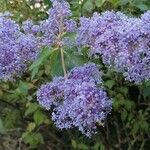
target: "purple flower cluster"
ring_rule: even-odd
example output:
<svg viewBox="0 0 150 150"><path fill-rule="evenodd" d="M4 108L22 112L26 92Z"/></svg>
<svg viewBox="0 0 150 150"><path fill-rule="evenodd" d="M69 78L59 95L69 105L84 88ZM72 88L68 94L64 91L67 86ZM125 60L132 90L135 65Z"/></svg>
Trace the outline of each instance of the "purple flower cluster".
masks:
<svg viewBox="0 0 150 150"><path fill-rule="evenodd" d="M88 82L92 83L93 82L95 84L101 84L102 82L101 75L102 75L101 73L94 64L86 64L86 65L73 68L68 74L68 79L71 79L76 80L82 82Z"/></svg>
<svg viewBox="0 0 150 150"><path fill-rule="evenodd" d="M110 112L111 110L112 104L111 100L107 97L107 95L105 91L102 87L96 87L99 86L97 85L102 83L102 81L100 77L101 74L95 64L91 63L92 64L87 64L81 67L77 67L71 70L68 74L66 79L63 77L56 78L50 83L41 86L37 93L37 99L42 106L47 109L49 109L53 108L52 119L55 123L58 128L62 129L66 129L76 127L84 134L89 137L93 134L96 133L97 126L95 126L99 123L102 123Z"/></svg>
<svg viewBox="0 0 150 150"><path fill-rule="evenodd" d="M21 26L11 19L12 16L13 15L7 12L3 14L0 14L0 49L0 79L5 80L10 80L14 79L15 76L20 76L26 69L28 64L36 58L38 54L38 49L42 47L43 45L45 46L50 45L54 45L58 47L63 47L67 46L68 47L73 45L73 41L69 40L71 42L68 42L67 37L63 37L66 32L72 32L76 30L76 22L73 20L68 18L71 16L71 13L69 5L65 0L58 1L60 0L52 0L52 8L48 11L49 17L49 18L43 21L38 24L34 24L32 20L27 20L23 22ZM67 45L66 43L67 40Z"/></svg>
<svg viewBox="0 0 150 150"><path fill-rule="evenodd" d="M40 30L40 25L35 25L32 20L28 20L30 19L27 20L22 23L22 25L23 31L27 34L35 34L40 33L41 29Z"/></svg>
<svg viewBox="0 0 150 150"><path fill-rule="evenodd" d="M10 18L11 16L11 14L5 13L0 15L0 79L3 80L12 80L14 76L20 76L25 70L28 63L32 61L36 57L37 53L37 43L38 43L36 39L33 35L28 34L26 35L22 32L21 31L20 26L14 21Z"/></svg>
<svg viewBox="0 0 150 150"><path fill-rule="evenodd" d="M37 99L40 105L48 110L51 109L52 105L56 106L60 103L63 98L63 84L65 80L63 77L58 77L60 78L55 78L54 77L53 82L49 83L47 83L41 86L39 90L37 92Z"/></svg>
<svg viewBox="0 0 150 150"><path fill-rule="evenodd" d="M45 20L40 23L40 27L42 35L42 43L45 45L61 45L63 44L61 39L63 35L67 32L74 32L76 29L76 22L73 20L67 18L70 17L72 15L70 9L69 3L68 3L64 0L51 0L52 2L52 7L53 8L49 9L48 14L49 15L48 19Z"/></svg>
<svg viewBox="0 0 150 150"><path fill-rule="evenodd" d="M122 72L126 79L130 81L134 81L136 83L140 83L150 79L150 22L150 11L148 11L139 18L128 17L124 14L120 12L107 11L101 14L96 13L90 18L84 18L86 17L81 18L80 24L81 24L78 30L77 37L77 44L79 48L84 47L89 47L91 51L90 50L90 55L97 55L102 57L104 63L110 67L115 69L117 71Z"/></svg>

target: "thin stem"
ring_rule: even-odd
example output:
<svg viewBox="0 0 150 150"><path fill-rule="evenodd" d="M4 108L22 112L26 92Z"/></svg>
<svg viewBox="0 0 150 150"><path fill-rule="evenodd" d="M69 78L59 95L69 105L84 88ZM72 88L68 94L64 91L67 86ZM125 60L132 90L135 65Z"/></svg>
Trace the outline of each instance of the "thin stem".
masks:
<svg viewBox="0 0 150 150"><path fill-rule="evenodd" d="M62 66L65 79L66 77L67 79L67 75L65 66L64 55L64 51L62 47L60 48L61 52L61 56Z"/></svg>
<svg viewBox="0 0 150 150"><path fill-rule="evenodd" d="M66 77L67 79L67 75L65 66L64 55L64 51L62 45L61 43L60 45L61 41L60 43L61 39L61 35L63 34L64 25L63 24L63 19L61 16L60 21L59 31L58 40L59 42L58 47L60 48L61 54L61 58L62 66L65 79Z"/></svg>

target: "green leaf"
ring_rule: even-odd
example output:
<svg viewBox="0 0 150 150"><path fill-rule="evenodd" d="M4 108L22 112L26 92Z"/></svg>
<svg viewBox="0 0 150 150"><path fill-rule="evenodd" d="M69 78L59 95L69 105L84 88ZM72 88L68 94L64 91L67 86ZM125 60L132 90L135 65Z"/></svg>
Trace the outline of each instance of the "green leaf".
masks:
<svg viewBox="0 0 150 150"><path fill-rule="evenodd" d="M0 120L0 133L3 134L5 133L5 131L2 121L1 117Z"/></svg>
<svg viewBox="0 0 150 150"><path fill-rule="evenodd" d="M7 4L6 0L1 0L0 3L0 12L5 11L7 6Z"/></svg>
<svg viewBox="0 0 150 150"><path fill-rule="evenodd" d="M132 0L120 0L120 5L126 5Z"/></svg>
<svg viewBox="0 0 150 150"><path fill-rule="evenodd" d="M33 63L30 67L29 70L32 71L32 80L38 72L39 69L41 65L45 64L44 63L50 55L52 52L52 48L46 47L42 49L40 54L39 55L39 56Z"/></svg>
<svg viewBox="0 0 150 150"><path fill-rule="evenodd" d="M121 112L121 117L122 121L125 121L127 117L128 114L126 110L123 110L122 114Z"/></svg>
<svg viewBox="0 0 150 150"><path fill-rule="evenodd" d="M8 108L7 114L6 112L5 117L3 121L3 124L5 128L13 128L19 124L20 122L21 117L20 112L19 110L15 109L13 109L13 111L9 109Z"/></svg>
<svg viewBox="0 0 150 150"><path fill-rule="evenodd" d="M144 88L143 92L144 100L145 98L150 96L150 86L149 86L145 88Z"/></svg>
<svg viewBox="0 0 150 150"><path fill-rule="evenodd" d="M80 143L79 145L78 143L78 149L83 150L88 150L88 148L84 143Z"/></svg>
<svg viewBox="0 0 150 150"><path fill-rule="evenodd" d="M146 5L142 3L138 3L140 4L136 4L134 5L142 11L145 11L150 9L150 7L149 7Z"/></svg>
<svg viewBox="0 0 150 150"><path fill-rule="evenodd" d="M111 88L115 85L115 81L113 80L108 80L104 83L109 89L113 89Z"/></svg>
<svg viewBox="0 0 150 150"><path fill-rule="evenodd" d="M37 74L39 70L39 67L34 67L32 70L31 79L35 79L34 78Z"/></svg>
<svg viewBox="0 0 150 150"><path fill-rule="evenodd" d="M96 5L97 7L101 7L104 3L106 0L95 0Z"/></svg>
<svg viewBox="0 0 150 150"><path fill-rule="evenodd" d="M76 149L77 148L77 144L75 140L72 140L71 143L72 143L72 147Z"/></svg>
<svg viewBox="0 0 150 150"><path fill-rule="evenodd" d="M140 126L143 130L148 132L149 126L148 122L146 121L141 121Z"/></svg>
<svg viewBox="0 0 150 150"><path fill-rule="evenodd" d="M127 100L126 100L124 104L126 109L126 110L130 110L134 108L135 105L133 101Z"/></svg>
<svg viewBox="0 0 150 150"><path fill-rule="evenodd" d="M120 0L109 0L113 6L114 8L118 6L120 4Z"/></svg>
<svg viewBox="0 0 150 150"><path fill-rule="evenodd" d="M19 87L18 88L21 94L25 95L25 97L28 93L28 89L29 89L28 83L21 81L19 83Z"/></svg>
<svg viewBox="0 0 150 150"><path fill-rule="evenodd" d="M39 107L40 106L36 103L28 103L27 107L28 107L25 113L25 117L26 116L30 114L35 112Z"/></svg>
<svg viewBox="0 0 150 150"><path fill-rule="evenodd" d="M52 76L58 76L63 75L63 72L61 60L61 54L59 49L58 49L54 51L53 51L50 56L50 64Z"/></svg>
<svg viewBox="0 0 150 150"><path fill-rule="evenodd" d="M35 129L36 125L35 123L29 123L27 129L29 132L33 131Z"/></svg>
<svg viewBox="0 0 150 150"><path fill-rule="evenodd" d="M91 0L88 0L84 3L83 8L84 9L89 12L91 12L94 8L93 4Z"/></svg>
<svg viewBox="0 0 150 150"><path fill-rule="evenodd" d="M140 127L139 122L137 121L135 122L134 122L133 126L132 131L134 134L137 133Z"/></svg>
<svg viewBox="0 0 150 150"><path fill-rule="evenodd" d="M96 143L93 148L93 150L105 150L105 149L104 145L100 143Z"/></svg>
<svg viewBox="0 0 150 150"><path fill-rule="evenodd" d="M50 0L44 0L44 4L47 5L51 6L49 5L51 5Z"/></svg>
<svg viewBox="0 0 150 150"><path fill-rule="evenodd" d="M36 125L40 125L40 124L44 123L44 122L46 118L46 116L39 110L35 112L33 117L36 124Z"/></svg>
<svg viewBox="0 0 150 150"><path fill-rule="evenodd" d="M68 69L72 69L73 67L80 66L88 62L90 60L88 58L83 55L80 55L74 52L69 52L71 53L67 53L66 57L66 61L65 62L67 66Z"/></svg>
<svg viewBox="0 0 150 150"><path fill-rule="evenodd" d="M31 146L39 144L43 144L44 142L42 135L39 133L25 132L22 134L22 137L24 141L26 144L30 144Z"/></svg>

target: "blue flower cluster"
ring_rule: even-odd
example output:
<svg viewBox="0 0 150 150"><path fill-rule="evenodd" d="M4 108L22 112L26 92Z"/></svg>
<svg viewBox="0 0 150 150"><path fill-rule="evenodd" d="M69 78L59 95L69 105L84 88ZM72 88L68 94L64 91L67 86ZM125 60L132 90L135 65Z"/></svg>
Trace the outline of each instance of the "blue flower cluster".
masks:
<svg viewBox="0 0 150 150"><path fill-rule="evenodd" d="M32 20L27 20L23 22L21 26L11 19L12 16L13 15L7 12L3 14L0 14L0 79L5 81L14 79L14 77L19 77L27 69L27 65L37 57L38 53L38 49L44 45L45 46L49 45L64 46L66 40L69 41L61 38L67 32L72 32L76 30L76 21L67 18L71 16L71 10L70 12L69 4L63 0L62 1L56 0L51 1L53 2L52 8L48 11L49 17L49 18L43 21L38 24L34 24Z"/></svg>
<svg viewBox="0 0 150 150"><path fill-rule="evenodd" d="M64 0L51 0L52 2L52 9L51 7L48 11L49 18L45 20L40 23L40 27L42 35L42 39L41 39L43 44L46 45L63 45L63 43L61 39L63 35L67 32L74 32L76 29L76 21L68 18L72 15L71 12L70 8L69 3L68 3Z"/></svg>
<svg viewBox="0 0 150 150"><path fill-rule="evenodd" d="M97 55L102 57L104 63L110 67L115 69L117 71L122 72L126 79L130 81L134 81L136 83L140 83L150 79L150 22L150 11L148 11L139 18L129 17L124 14L120 12L107 11L100 14L96 13L90 18L81 17L80 26L77 32L77 45L79 48L84 47L89 47L91 51L90 50L90 55Z"/></svg>
<svg viewBox="0 0 150 150"><path fill-rule="evenodd" d="M12 80L16 75L17 77L19 76L26 70L27 64L35 59L37 55L37 46L38 48L37 42L38 44L36 37L35 37L31 34L26 34L22 32L21 31L20 27L16 22L11 19L11 14L7 13L5 13L0 15L0 79L3 80L7 81L8 80Z"/></svg>
<svg viewBox="0 0 150 150"><path fill-rule="evenodd" d="M77 67L71 70L68 74L66 80L64 77L60 77L56 78L50 83L41 86L37 93L37 99L42 106L47 109L53 109L52 118L58 128L62 129L66 129L76 127L84 134L89 137L93 134L96 133L97 126L95 126L99 123L102 123L110 112L112 107L112 103L110 99L108 98L106 93L105 91L100 84L102 84L102 80L100 78L101 73L99 71L95 64L91 63L89 64L85 64L85 65L81 67ZM100 87L97 86L99 85Z"/></svg>

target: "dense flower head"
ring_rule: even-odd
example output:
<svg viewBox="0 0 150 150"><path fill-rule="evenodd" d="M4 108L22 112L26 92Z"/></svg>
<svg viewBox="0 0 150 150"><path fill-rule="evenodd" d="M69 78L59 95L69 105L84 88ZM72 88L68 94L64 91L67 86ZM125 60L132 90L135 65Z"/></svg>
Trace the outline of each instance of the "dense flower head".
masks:
<svg viewBox="0 0 150 150"><path fill-rule="evenodd" d="M66 17L71 16L71 12L69 3L64 0L51 0L53 8L49 9L49 12L48 10L50 17L54 18L55 16L57 19L61 19L61 17Z"/></svg>
<svg viewBox="0 0 150 150"><path fill-rule="evenodd" d="M68 74L68 79L81 80L83 82L93 82L95 85L95 83L98 84L102 83L101 77L101 73L98 69L96 65L93 63L88 63L90 64L86 64L86 65L73 68Z"/></svg>
<svg viewBox="0 0 150 150"><path fill-rule="evenodd" d="M18 24L16 24L16 22L11 19L7 16L3 15L5 16L1 15L0 18L0 40L1 40L0 42L3 42L13 40L11 41L16 40L17 37L20 36L21 32L20 34L20 29Z"/></svg>
<svg viewBox="0 0 150 150"><path fill-rule="evenodd" d="M20 50L19 51L20 55L25 62L30 62L30 61L35 59L37 57L38 53L37 48L38 50L39 45L37 44L39 44L37 38L31 34L26 34L21 35L17 40L17 43L19 47Z"/></svg>
<svg viewBox="0 0 150 150"><path fill-rule="evenodd" d="M107 115L111 110L111 102L107 96L105 91L103 89L99 89L96 87L86 82L84 82L79 85L75 85L74 92L69 95L65 100L62 105L58 106L54 111L52 115L52 118L55 122L56 126L62 129L64 128L68 128L77 127L81 132L87 136L91 136L94 133L96 133L96 123L101 122L105 120Z"/></svg>
<svg viewBox="0 0 150 150"><path fill-rule="evenodd" d="M39 102L44 108L53 110L52 117L52 119L55 123L58 128L62 129L66 129L76 127L84 134L89 137L94 133L96 133L97 126L96 128L97 123L103 122L106 118L108 114L111 110L112 104L105 91L102 87L97 87L97 84L102 83L101 77L100 76L101 74L95 64L91 63L89 63L81 67L77 67L71 70L68 74L66 80L64 77L60 77L56 78L50 83L41 86L37 93L37 98ZM98 77L99 75L99 80L97 81L95 77L97 76Z"/></svg>
<svg viewBox="0 0 150 150"><path fill-rule="evenodd" d="M144 13L140 18L129 17L124 14L120 12L107 11L100 14L96 13L90 18L81 18L80 25L77 35L77 45L79 49L83 47L90 47L90 55L97 55L102 57L103 63L110 67L113 67L117 71L122 72L127 80L136 82L137 84L150 79L150 71L149 67L150 63L149 61L150 39L150 23L149 21L150 15L149 11Z"/></svg>
<svg viewBox="0 0 150 150"><path fill-rule="evenodd" d="M54 45L60 44L62 43L61 38L62 35L67 32L74 32L76 29L76 22L74 20L67 18L70 17L72 15L71 12L70 8L69 3L63 0L59 1L60 0L51 0L52 2L52 9L51 7L48 11L49 18L45 20L40 23L40 27L42 35L42 40L44 45L51 45L56 44Z"/></svg>
<svg viewBox="0 0 150 150"><path fill-rule="evenodd" d="M75 32L77 27L76 21L72 19L68 19L70 20L66 19L64 22L66 30L66 32Z"/></svg>
<svg viewBox="0 0 150 150"><path fill-rule="evenodd" d="M17 47L12 44L9 44L9 45L5 43L5 44L0 43L0 78L1 80L5 80L12 79L12 76L19 76L24 68L25 67L23 63L22 62L20 55L19 56Z"/></svg>
<svg viewBox="0 0 150 150"><path fill-rule="evenodd" d="M23 31L27 34L36 34L41 32L41 30L40 25L34 24L32 20L29 19L27 20L22 23L22 27Z"/></svg>
<svg viewBox="0 0 150 150"><path fill-rule="evenodd" d="M63 89L62 87L64 82L64 78L62 77L58 78L53 79L53 82L49 83L47 83L41 86L41 87L37 92L37 100L41 106L42 106L48 110L53 106L51 105L58 105L58 104L61 100L63 96Z"/></svg>
<svg viewBox="0 0 150 150"><path fill-rule="evenodd" d="M32 21L33 20L28 20L30 19L27 20L22 23L22 27L24 31L24 32L29 33L30 33L33 25L34 25Z"/></svg>
<svg viewBox="0 0 150 150"><path fill-rule="evenodd" d="M0 79L5 80L12 80L16 75L17 77L20 76L26 69L28 61L29 62L36 58L37 54L37 42L36 38L30 35L26 35L22 32L21 31L20 26L14 21L10 18L11 16L12 15L8 13L4 13L4 15L0 15Z"/></svg>

